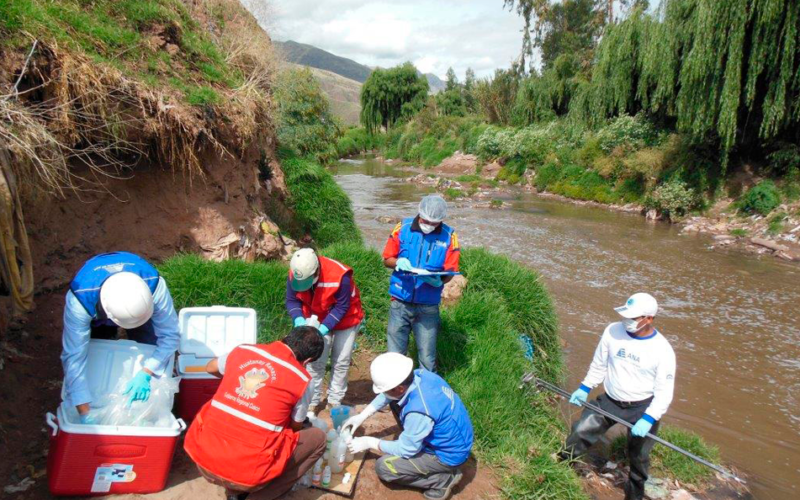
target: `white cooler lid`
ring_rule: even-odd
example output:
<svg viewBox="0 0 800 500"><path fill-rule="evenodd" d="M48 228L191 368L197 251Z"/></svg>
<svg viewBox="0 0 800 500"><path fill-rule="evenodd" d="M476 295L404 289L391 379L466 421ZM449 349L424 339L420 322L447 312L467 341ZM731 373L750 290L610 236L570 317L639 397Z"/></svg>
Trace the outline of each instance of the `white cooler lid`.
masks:
<svg viewBox="0 0 800 500"><path fill-rule="evenodd" d="M140 370L147 359L151 357L156 349L155 345L142 344L129 340L110 340L92 339L89 341L85 375L93 400L96 400L114 391L121 378L130 378ZM172 373L175 358L171 357L164 373ZM62 386L61 396L63 401L66 397L66 387Z"/></svg>
<svg viewBox="0 0 800 500"><path fill-rule="evenodd" d="M179 349L180 354L193 355L198 358L212 358L221 356L228 353L235 347L242 344L255 344L257 339L257 325L256 310L248 308L240 308L221 306L184 308L179 311L179 321L181 338Z"/></svg>

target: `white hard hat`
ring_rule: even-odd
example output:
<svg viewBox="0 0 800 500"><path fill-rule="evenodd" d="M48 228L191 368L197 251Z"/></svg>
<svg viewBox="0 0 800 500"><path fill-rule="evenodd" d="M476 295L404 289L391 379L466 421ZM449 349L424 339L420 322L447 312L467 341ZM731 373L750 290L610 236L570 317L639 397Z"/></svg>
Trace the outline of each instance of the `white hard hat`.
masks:
<svg viewBox="0 0 800 500"><path fill-rule="evenodd" d="M398 353L391 352L382 354L375 358L371 364L370 370L373 383L373 390L376 394L380 394L395 388L408 378L413 369L413 359Z"/></svg>
<svg viewBox="0 0 800 500"><path fill-rule="evenodd" d="M100 294L100 300L107 317L119 326L125 329L132 329L143 325L152 317L154 305L152 291L140 276L130 272L118 272L107 278L101 287Z"/></svg>
<svg viewBox="0 0 800 500"><path fill-rule="evenodd" d="M629 319L639 318L645 316L652 317L656 316L658 309L658 305L656 299L649 294L645 293L636 293L629 298L624 306L616 307L615 311L619 313L622 317Z"/></svg>
<svg viewBox="0 0 800 500"><path fill-rule="evenodd" d="M292 257L290 263L290 268L292 275L292 288L296 291L303 291L307 290L312 286L315 274L319 266L319 260L314 250L310 248L303 248L295 252Z"/></svg>
<svg viewBox="0 0 800 500"><path fill-rule="evenodd" d="M447 217L447 203L440 195L429 195L424 197L423 197L419 204L418 211L419 215L425 220L436 223L441 222Z"/></svg>

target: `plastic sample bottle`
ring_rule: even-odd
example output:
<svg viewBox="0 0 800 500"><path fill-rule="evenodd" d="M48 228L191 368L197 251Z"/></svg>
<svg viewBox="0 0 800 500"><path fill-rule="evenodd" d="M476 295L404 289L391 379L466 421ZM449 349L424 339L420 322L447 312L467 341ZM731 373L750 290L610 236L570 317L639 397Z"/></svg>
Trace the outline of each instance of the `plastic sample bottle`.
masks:
<svg viewBox="0 0 800 500"><path fill-rule="evenodd" d="M327 437L327 443L326 450L331 452L332 442L338 438L338 434L335 429L330 429L332 430L329 430L326 437Z"/></svg>
<svg viewBox="0 0 800 500"><path fill-rule="evenodd" d="M347 447L344 440L340 437L338 437L333 442L331 448L331 456L330 465L333 473L340 473L344 468Z"/></svg>
<svg viewBox="0 0 800 500"><path fill-rule="evenodd" d="M312 478L312 484L319 487L322 477L322 471L323 473L322 466L323 460L321 457L315 464L313 469Z"/></svg>
<svg viewBox="0 0 800 500"><path fill-rule="evenodd" d="M330 486L331 478L332 473L330 465L326 465L322 476L322 487L326 487Z"/></svg>

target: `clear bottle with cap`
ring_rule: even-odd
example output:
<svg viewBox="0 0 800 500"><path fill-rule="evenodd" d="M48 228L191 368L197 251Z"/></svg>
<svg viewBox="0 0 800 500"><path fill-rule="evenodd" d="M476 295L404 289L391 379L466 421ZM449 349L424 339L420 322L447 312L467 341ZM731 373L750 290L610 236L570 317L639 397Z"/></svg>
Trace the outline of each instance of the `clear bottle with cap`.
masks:
<svg viewBox="0 0 800 500"><path fill-rule="evenodd" d="M333 442L331 446L330 465L333 473L340 473L344 469L347 447L345 440L338 436Z"/></svg>
<svg viewBox="0 0 800 500"><path fill-rule="evenodd" d="M327 451L331 451L331 447L334 440L338 439L338 434L335 429L330 429L327 434L326 436L327 442L326 449Z"/></svg>
<svg viewBox="0 0 800 500"><path fill-rule="evenodd" d="M326 465L323 472L322 479L322 483L321 483L323 487L327 487L330 486L331 479L332 473L331 467L328 465Z"/></svg>
<svg viewBox="0 0 800 500"><path fill-rule="evenodd" d="M323 468L322 470L323 459L321 458L317 460L314 466L312 476L312 485L319 486L322 478Z"/></svg>

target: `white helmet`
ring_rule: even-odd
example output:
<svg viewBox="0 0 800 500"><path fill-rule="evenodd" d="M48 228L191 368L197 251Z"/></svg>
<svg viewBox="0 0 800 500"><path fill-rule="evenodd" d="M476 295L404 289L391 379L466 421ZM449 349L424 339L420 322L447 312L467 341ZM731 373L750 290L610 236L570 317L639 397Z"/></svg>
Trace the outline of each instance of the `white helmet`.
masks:
<svg viewBox="0 0 800 500"><path fill-rule="evenodd" d="M373 390L376 394L380 394L395 388L408 378L413 369L413 359L398 353L391 352L382 354L375 358L371 364L370 370L373 383Z"/></svg>
<svg viewBox="0 0 800 500"><path fill-rule="evenodd" d="M130 272L120 272L112 275L104 281L100 291L100 300L107 317L119 326L125 329L131 329L144 325L152 316L154 307L152 294L148 286L140 276Z"/></svg>

